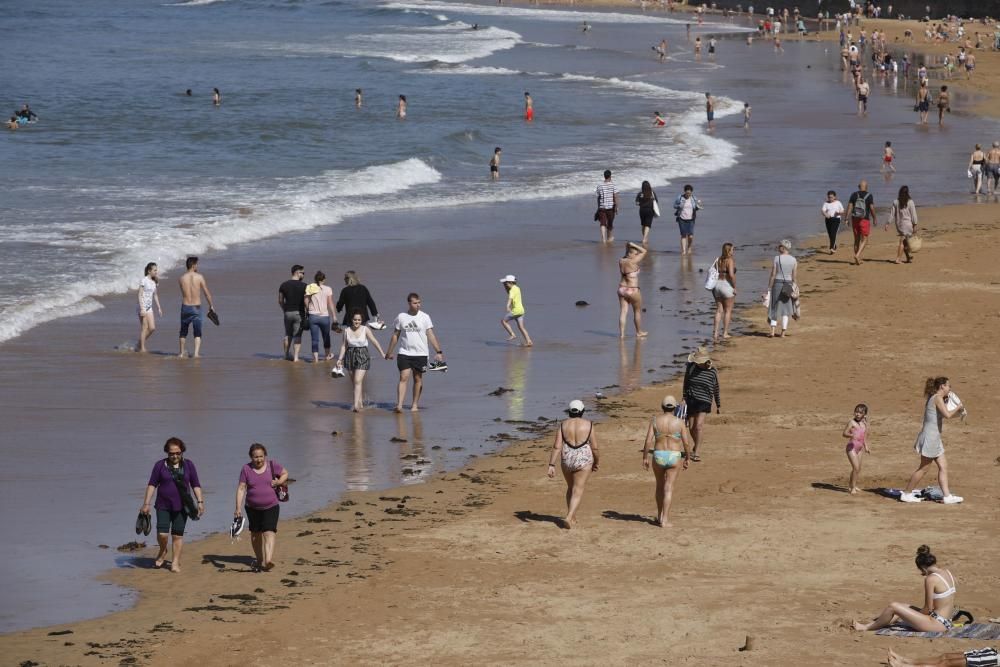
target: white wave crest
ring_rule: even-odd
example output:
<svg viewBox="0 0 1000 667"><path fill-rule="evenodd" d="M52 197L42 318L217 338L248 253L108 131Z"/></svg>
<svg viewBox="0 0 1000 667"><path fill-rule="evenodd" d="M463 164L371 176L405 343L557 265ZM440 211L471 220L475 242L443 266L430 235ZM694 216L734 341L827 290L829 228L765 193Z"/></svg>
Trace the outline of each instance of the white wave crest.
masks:
<svg viewBox="0 0 1000 667"><path fill-rule="evenodd" d="M181 263L186 256L225 248L230 245L337 223L347 216L372 210L371 198L377 195L379 201L415 186L437 183L442 175L421 159L411 158L399 162L353 170L331 170L313 178L288 180L279 183L273 191L254 195L234 189L239 200L231 202L226 212L192 224L190 220L163 220L163 224L152 226L140 235L128 232L128 222L88 226L86 244L98 249L116 248L111 268L94 273L91 278L74 283L54 296L49 291L25 295L12 305L0 310L0 342L11 339L46 321L91 312L102 307L93 297L127 292L137 286L136 268L152 260L164 271ZM200 199L218 200L219 190L207 188L201 192L187 188L188 201ZM108 190L108 197L137 198L145 188ZM53 238L50 245L82 245L82 240ZM157 192L161 198L172 198L169 193Z"/></svg>
<svg viewBox="0 0 1000 667"><path fill-rule="evenodd" d="M520 7L468 4L453 2L442 2L434 0L387 1L381 6L388 9L440 11L448 11L485 16L497 16L559 22L572 22L579 23L583 21L602 23L641 24L655 23L662 24L680 24L688 22L660 16L614 12L570 10L539 9Z"/></svg>

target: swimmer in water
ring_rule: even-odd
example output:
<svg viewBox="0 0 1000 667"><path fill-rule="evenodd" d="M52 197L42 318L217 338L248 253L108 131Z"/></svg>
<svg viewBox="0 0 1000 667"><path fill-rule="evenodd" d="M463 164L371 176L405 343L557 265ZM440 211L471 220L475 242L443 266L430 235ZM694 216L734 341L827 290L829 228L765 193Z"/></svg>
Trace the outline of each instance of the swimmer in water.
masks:
<svg viewBox="0 0 1000 667"><path fill-rule="evenodd" d="M591 30L591 26L586 22L588 21L583 21L582 26L582 31L583 33L587 33Z"/></svg>
<svg viewBox="0 0 1000 667"><path fill-rule="evenodd" d="M533 121L534 114L533 105L533 100L529 92L527 90L524 94L524 102L525 106L524 111L524 116L525 120L529 122Z"/></svg>
<svg viewBox="0 0 1000 667"><path fill-rule="evenodd" d="M354 100L356 108L361 108L363 103L363 93L361 88L356 88Z"/></svg>
<svg viewBox="0 0 1000 667"><path fill-rule="evenodd" d="M193 95L192 90L193 89L186 89L185 94L186 96L190 97Z"/></svg>
<svg viewBox="0 0 1000 667"><path fill-rule="evenodd" d="M664 127L666 124L664 119L659 111L654 111L654 126L659 127Z"/></svg>
<svg viewBox="0 0 1000 667"><path fill-rule="evenodd" d="M9 130L17 130L19 126L18 120L16 115L12 115L8 121L7 121L6 125Z"/></svg>
<svg viewBox="0 0 1000 667"><path fill-rule="evenodd" d="M749 129L751 116L752 112L752 106L748 103L744 103L744 129Z"/></svg>
<svg viewBox="0 0 1000 667"><path fill-rule="evenodd" d="M700 60L701 55L701 51L702 45L700 36L695 38L694 47L695 58Z"/></svg>
<svg viewBox="0 0 1000 667"><path fill-rule="evenodd" d="M218 88L213 88L213 105L217 107L221 105L222 98L221 93Z"/></svg>
<svg viewBox="0 0 1000 667"><path fill-rule="evenodd" d="M396 117L401 120L405 119L406 115L407 103L406 96L401 94L399 97L397 108Z"/></svg>
<svg viewBox="0 0 1000 667"><path fill-rule="evenodd" d="M489 162L491 179L495 181L499 179L499 170L501 155L501 147L496 147L493 156Z"/></svg>

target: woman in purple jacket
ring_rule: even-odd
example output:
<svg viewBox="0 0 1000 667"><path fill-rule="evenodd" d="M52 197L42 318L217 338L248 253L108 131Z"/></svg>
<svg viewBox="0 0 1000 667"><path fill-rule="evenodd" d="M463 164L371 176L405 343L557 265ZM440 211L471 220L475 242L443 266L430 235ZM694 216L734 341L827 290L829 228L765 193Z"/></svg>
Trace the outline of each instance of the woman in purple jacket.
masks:
<svg viewBox="0 0 1000 667"><path fill-rule="evenodd" d="M150 502L155 491L156 528L159 551L155 561L155 568L162 567L166 559L168 547L168 534L172 536L171 572L179 572L184 530L188 517L199 519L203 514L205 508L204 497L195 466L192 462L183 458L186 446L180 438L172 437L166 441L163 449L168 456L154 465L148 483L140 512L150 515ZM191 496L192 491L196 503Z"/></svg>
<svg viewBox="0 0 1000 667"><path fill-rule="evenodd" d="M264 445L255 442L249 450L250 462L242 466L236 496L236 507L234 516L241 516L244 503L251 534L251 541L256 560L252 568L256 571L269 571L275 567L273 559L280 508L276 488L286 483L288 478L288 472L278 463L267 459L267 451Z"/></svg>

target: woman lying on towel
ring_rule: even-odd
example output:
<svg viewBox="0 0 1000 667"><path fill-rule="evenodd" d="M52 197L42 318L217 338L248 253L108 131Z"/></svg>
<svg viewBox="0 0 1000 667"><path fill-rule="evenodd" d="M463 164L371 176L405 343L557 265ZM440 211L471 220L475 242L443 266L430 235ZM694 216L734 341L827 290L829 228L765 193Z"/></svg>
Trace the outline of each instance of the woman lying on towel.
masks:
<svg viewBox="0 0 1000 667"><path fill-rule="evenodd" d="M854 621L854 629L860 631L872 631L887 627L896 622L904 624L919 632L944 632L953 628L952 617L955 607L956 580L950 571L938 566L936 558L931 552L929 546L923 545L918 548L915 560L916 565L924 577L925 598L923 607L919 609L897 602L890 603L872 622L866 624Z"/></svg>

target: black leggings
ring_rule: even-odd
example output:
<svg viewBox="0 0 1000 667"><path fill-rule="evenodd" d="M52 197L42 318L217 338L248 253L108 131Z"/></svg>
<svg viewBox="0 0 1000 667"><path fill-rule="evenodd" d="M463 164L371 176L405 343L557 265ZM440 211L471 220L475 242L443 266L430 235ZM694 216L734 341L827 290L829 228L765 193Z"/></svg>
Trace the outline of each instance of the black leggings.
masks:
<svg viewBox="0 0 1000 667"><path fill-rule="evenodd" d="M841 223L841 218L837 217L827 218L826 217L825 222L829 238L829 247L835 249L837 246L837 239L838 233Z"/></svg>

